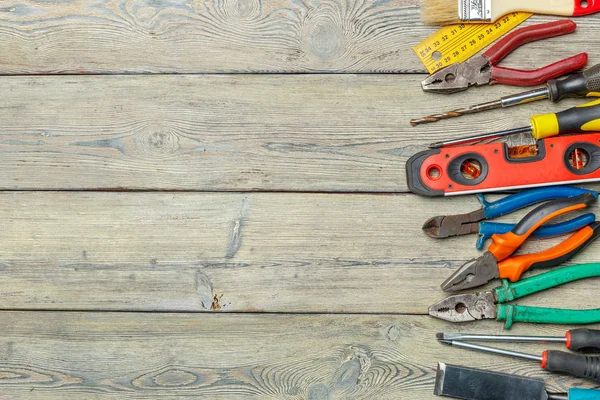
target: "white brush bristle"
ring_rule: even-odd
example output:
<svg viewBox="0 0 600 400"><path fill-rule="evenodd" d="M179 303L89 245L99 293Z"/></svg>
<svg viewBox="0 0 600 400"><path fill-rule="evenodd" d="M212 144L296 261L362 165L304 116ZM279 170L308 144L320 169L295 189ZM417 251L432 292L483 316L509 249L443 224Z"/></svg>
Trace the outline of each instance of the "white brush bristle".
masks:
<svg viewBox="0 0 600 400"><path fill-rule="evenodd" d="M428 25L447 25L459 23L458 16L458 0L423 0L421 6L421 18L422 22Z"/></svg>

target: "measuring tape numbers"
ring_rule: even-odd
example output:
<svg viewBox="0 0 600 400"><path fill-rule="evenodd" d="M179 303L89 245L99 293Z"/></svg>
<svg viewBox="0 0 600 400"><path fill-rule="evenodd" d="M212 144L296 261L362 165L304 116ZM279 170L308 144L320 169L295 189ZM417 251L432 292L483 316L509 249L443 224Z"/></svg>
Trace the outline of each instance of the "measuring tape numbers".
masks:
<svg viewBox="0 0 600 400"><path fill-rule="evenodd" d="M506 15L494 23L476 24L462 24L447 26L442 28L417 45L412 48L429 72L433 73L449 65L459 62L464 62L529 18L533 14L527 13L516 12Z"/></svg>

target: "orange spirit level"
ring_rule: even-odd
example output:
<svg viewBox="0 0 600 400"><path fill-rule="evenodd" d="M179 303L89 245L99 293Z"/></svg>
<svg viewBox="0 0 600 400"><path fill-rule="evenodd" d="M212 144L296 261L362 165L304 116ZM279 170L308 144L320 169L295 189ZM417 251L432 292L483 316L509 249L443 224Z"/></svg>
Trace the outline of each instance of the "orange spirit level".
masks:
<svg viewBox="0 0 600 400"><path fill-rule="evenodd" d="M545 186L600 181L600 132L580 135L560 136L538 141L536 145L510 147L505 143L497 143L438 148L418 153L407 162L407 179L410 190L417 194L428 197L457 195L518 189Z"/></svg>

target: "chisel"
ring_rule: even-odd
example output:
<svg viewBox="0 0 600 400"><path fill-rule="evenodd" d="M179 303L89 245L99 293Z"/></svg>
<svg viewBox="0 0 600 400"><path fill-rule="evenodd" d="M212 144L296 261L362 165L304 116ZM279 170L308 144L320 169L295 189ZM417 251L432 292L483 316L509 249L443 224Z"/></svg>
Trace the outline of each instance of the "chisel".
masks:
<svg viewBox="0 0 600 400"><path fill-rule="evenodd" d="M438 363L435 385L434 394L438 396L448 397L466 400L549 400L600 400L600 391L588 389L571 389L566 393L547 393L542 380L472 368Z"/></svg>
<svg viewBox="0 0 600 400"><path fill-rule="evenodd" d="M431 144L429 148L439 148L478 142L523 133L530 133L534 139L539 140L563 134L576 133L595 132L600 131L600 99L557 113L545 114L532 116L530 120L531 124L530 126L513 129L440 142Z"/></svg>
<svg viewBox="0 0 600 400"><path fill-rule="evenodd" d="M421 118L410 120L412 126L443 120L500 108L505 108L541 100L548 99L553 102L557 102L568 97L600 97L600 64L598 64L584 72L575 74L563 79L554 79L547 82L546 86L540 88L517 94L503 97L501 99L454 110Z"/></svg>

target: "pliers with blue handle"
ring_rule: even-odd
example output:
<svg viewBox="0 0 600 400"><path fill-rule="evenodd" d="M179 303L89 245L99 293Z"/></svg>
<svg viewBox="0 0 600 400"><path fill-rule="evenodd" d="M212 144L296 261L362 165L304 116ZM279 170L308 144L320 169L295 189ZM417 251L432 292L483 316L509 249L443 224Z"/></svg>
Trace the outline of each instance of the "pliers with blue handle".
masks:
<svg viewBox="0 0 600 400"><path fill-rule="evenodd" d="M503 234L511 231L516 225L511 224L488 222L483 221L499 217L535 204L551 200L573 198L588 193L592 194L597 200L599 192L568 186L560 187L550 187L533 189L512 195L495 202L488 202L482 194L477 196L483 208L470 213L448 216L439 216L429 219L423 226L423 230L428 236L438 239L470 234L478 233L477 248L482 250L486 240L495 234ZM555 224L542 226L535 231L532 236L540 238L553 237L576 231L594 222L596 218L594 213L588 213L572 220Z"/></svg>

